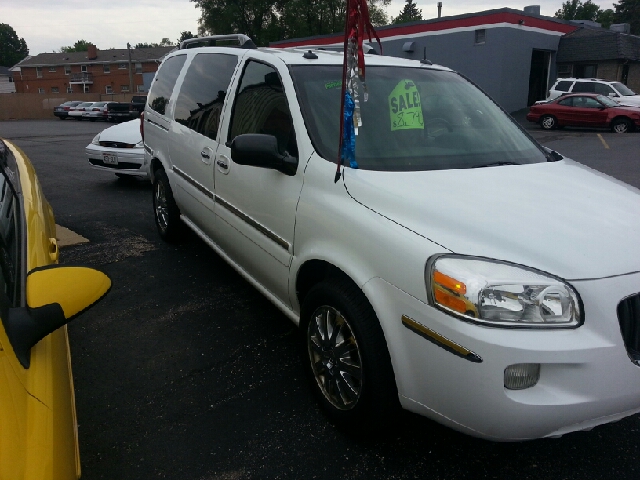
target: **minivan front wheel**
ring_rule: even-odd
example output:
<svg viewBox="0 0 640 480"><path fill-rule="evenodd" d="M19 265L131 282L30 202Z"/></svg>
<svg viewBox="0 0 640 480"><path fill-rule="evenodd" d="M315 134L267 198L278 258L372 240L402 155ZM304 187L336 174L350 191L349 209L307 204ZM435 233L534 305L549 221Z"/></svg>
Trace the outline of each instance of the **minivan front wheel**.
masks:
<svg viewBox="0 0 640 480"><path fill-rule="evenodd" d="M556 128L557 128L557 121L555 117L551 115L544 115L540 120L540 124L543 129L550 130Z"/></svg>
<svg viewBox="0 0 640 480"><path fill-rule="evenodd" d="M302 361L313 391L327 415L339 426L370 430L388 425L399 405L397 389L384 334L373 309L366 298L355 284L346 279L335 279L335 281L325 281L312 288L303 301L300 326Z"/></svg>
<svg viewBox="0 0 640 480"><path fill-rule="evenodd" d="M153 187L153 202L155 222L160 236L163 240L171 242L176 241L180 238L182 229L182 223L180 219L180 211L174 199L167 175L163 170L155 171Z"/></svg>

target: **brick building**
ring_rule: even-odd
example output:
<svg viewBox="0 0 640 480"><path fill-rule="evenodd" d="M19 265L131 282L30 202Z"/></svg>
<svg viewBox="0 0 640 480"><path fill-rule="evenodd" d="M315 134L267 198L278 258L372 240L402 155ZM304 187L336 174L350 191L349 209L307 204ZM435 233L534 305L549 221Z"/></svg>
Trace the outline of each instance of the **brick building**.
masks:
<svg viewBox="0 0 640 480"><path fill-rule="evenodd" d="M90 45L87 52L47 53L27 57L11 68L17 93L63 94L84 93L112 94L119 93L141 93L146 92L162 58L176 47L159 47L130 50L131 58L127 49L98 50L94 45Z"/></svg>
<svg viewBox="0 0 640 480"><path fill-rule="evenodd" d="M564 36L560 41L557 58L558 77L600 78L611 81L620 81L636 92L640 92L640 37L623 32L603 29L585 27Z"/></svg>

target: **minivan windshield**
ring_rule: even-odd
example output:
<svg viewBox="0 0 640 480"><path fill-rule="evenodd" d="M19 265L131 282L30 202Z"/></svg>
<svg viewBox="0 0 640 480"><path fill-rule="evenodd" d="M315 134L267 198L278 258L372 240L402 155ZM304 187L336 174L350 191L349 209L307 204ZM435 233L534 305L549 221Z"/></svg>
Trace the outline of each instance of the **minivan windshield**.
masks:
<svg viewBox="0 0 640 480"><path fill-rule="evenodd" d="M456 73L426 68L368 66L366 81L369 101L363 102L363 88L360 84L360 102L362 122L356 137L356 160L360 169L391 171L434 170L545 162L546 158L540 148L532 142L496 104L472 84ZM333 65L290 66L290 69L299 98L304 119L313 143L320 156L330 161L336 161L338 150L342 67Z"/></svg>

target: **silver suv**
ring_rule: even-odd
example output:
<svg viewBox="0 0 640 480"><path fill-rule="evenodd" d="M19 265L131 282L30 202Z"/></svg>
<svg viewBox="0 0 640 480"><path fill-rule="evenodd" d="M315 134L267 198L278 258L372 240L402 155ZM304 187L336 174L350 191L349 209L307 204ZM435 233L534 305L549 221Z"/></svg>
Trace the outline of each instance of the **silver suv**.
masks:
<svg viewBox="0 0 640 480"><path fill-rule="evenodd" d="M604 95L612 98L622 105L629 106L640 106L640 96L620 82L589 78L559 78L550 89L550 95L545 101L553 100L559 96L568 93L594 93Z"/></svg>

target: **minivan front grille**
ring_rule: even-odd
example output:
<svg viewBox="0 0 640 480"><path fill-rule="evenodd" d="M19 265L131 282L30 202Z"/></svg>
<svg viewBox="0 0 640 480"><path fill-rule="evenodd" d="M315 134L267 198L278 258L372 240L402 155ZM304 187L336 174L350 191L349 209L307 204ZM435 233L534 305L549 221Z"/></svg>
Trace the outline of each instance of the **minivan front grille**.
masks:
<svg viewBox="0 0 640 480"><path fill-rule="evenodd" d="M635 362L640 364L640 293L626 298L620 302L617 308L617 313L621 331L627 352L631 359Z"/></svg>

